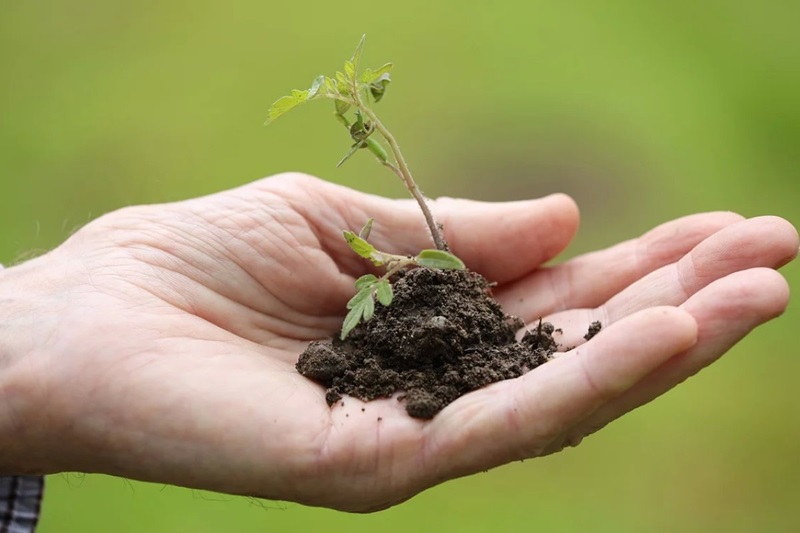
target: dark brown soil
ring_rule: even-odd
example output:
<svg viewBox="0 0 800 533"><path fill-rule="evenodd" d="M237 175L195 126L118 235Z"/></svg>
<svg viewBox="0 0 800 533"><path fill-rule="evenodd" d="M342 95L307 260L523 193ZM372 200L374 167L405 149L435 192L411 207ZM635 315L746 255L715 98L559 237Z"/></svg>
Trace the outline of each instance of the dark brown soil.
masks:
<svg viewBox="0 0 800 533"><path fill-rule="evenodd" d="M549 360L558 347L552 336L554 329L550 323L535 324L518 343L515 334L523 325L519 319L505 315L499 305L489 294L489 285L481 275L466 271L418 268L408 272L394 283L394 299L388 308L377 303L373 318L355 328L344 341L338 340L313 342L299 358L297 369L303 375L328 387L326 398L331 406L346 394L367 401L391 396L398 391L411 417L428 419L461 395L494 382L517 377Z"/></svg>

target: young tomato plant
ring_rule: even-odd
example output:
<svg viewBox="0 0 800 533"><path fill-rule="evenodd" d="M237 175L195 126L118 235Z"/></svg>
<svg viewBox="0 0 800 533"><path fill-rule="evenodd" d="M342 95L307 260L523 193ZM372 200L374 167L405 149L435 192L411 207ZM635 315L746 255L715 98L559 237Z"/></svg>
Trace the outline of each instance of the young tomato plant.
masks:
<svg viewBox="0 0 800 533"><path fill-rule="evenodd" d="M393 295L390 278L399 271L413 266L444 269L464 269L464 263L450 252L439 225L434 218L423 194L417 185L395 138L374 112L371 105L383 99L390 81L391 62L376 69L366 68L361 70L360 62L365 40L363 35L351 59L345 62L343 71L337 71L333 77L321 75L315 78L308 90L295 90L274 102L268 112L267 125L306 101L326 99L332 100L335 108L334 116L348 131L353 144L336 166L341 165L361 149L366 149L384 166L400 178L421 209L436 248L423 250L415 256L396 255L380 251L367 241L373 221L369 219L359 234L347 230L343 232L346 242L359 255L386 269L385 273L379 277L369 273L356 281L357 294L346 304L349 311L343 324L341 335L342 340L362 320L367 321L373 316L376 301L385 306L390 305ZM389 150L377 139L375 134L384 140Z"/></svg>

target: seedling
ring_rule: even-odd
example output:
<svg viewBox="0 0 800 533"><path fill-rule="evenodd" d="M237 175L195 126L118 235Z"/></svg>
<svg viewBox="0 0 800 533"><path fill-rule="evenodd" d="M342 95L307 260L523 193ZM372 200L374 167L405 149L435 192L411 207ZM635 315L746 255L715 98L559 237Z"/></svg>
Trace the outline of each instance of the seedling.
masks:
<svg viewBox="0 0 800 533"><path fill-rule="evenodd" d="M444 269L465 269L464 263L450 252L442 233L442 227L435 221L424 196L417 185L395 138L374 112L370 105L382 100L391 81L390 74L393 65L388 63L376 69L360 69L360 61L365 40L363 35L351 59L345 62L343 72L337 71L333 78L322 75L315 78L308 90L296 90L274 102L268 112L267 125L304 102L315 100L328 99L334 102L334 116L348 131L352 144L336 167L340 166L361 149L366 149L384 166L400 178L422 211L436 248L423 250L415 256L395 255L377 250L368 240L373 221L369 219L358 235L348 230L343 231L344 238L353 251L372 262L375 266L384 267L387 271L380 277L368 273L356 281L357 294L346 304L349 310L342 327L341 336L343 340L359 322L369 320L373 315L376 301L385 306L391 305L393 294L390 277L409 267L422 267ZM375 136L376 132L387 143L389 151Z"/></svg>

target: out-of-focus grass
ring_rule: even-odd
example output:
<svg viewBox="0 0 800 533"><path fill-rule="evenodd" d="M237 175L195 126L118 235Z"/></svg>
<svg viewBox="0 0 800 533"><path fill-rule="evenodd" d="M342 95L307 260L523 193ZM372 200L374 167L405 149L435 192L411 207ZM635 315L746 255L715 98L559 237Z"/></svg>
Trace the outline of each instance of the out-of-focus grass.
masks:
<svg viewBox="0 0 800 533"><path fill-rule="evenodd" d="M682 214L726 208L749 216L770 213L800 224L800 41L795 28L800 9L788 2L441 2L408 1L358 7L330 2L284 3L143 1L129 4L79 0L40 3L5 2L0 17L0 260L9 263L32 250L52 248L88 219L127 204L168 201L216 191L284 170L300 170L379 194L403 196L401 185L366 157L332 168L348 145L324 104L312 104L267 129L261 126L268 104L292 87L305 87L315 75L337 69L364 31L368 34L366 62L395 61L395 80L379 110L400 140L427 193L501 200L567 191L581 203L585 226L568 255L605 246ZM721 362L673 392L559 456L514 465L435 488L394 509L371 516L354 516L290 504L256 504L247 500L97 476L51 475L41 531L237 531L334 529L397 531L425 526L462 531L548 529L557 531L792 530L798 525L797 499L800 494L800 400L796 395L799 308L795 302L784 317L753 334ZM793 287L800 282L798 266L784 270Z"/></svg>

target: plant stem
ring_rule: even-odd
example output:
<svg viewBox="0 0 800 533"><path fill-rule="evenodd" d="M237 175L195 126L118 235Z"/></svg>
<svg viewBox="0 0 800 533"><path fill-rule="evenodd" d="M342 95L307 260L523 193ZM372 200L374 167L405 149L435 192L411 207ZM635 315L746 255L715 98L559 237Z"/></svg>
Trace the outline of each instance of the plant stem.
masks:
<svg viewBox="0 0 800 533"><path fill-rule="evenodd" d="M391 276L404 269L410 266L415 264L414 260L409 258L403 258L398 261L392 266L387 271L380 279L384 279L389 280Z"/></svg>
<svg viewBox="0 0 800 533"><path fill-rule="evenodd" d="M422 211L437 249L445 251L450 251L439 226L431 212L424 196L416 184L396 140L389 130L385 127L373 111L361 102L360 97L356 94L355 98L357 107L370 118L375 128L387 141L396 161L396 166L387 162L383 164L391 170L401 178Z"/></svg>

